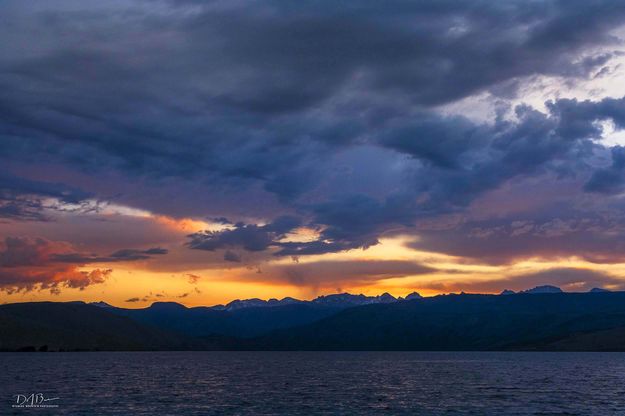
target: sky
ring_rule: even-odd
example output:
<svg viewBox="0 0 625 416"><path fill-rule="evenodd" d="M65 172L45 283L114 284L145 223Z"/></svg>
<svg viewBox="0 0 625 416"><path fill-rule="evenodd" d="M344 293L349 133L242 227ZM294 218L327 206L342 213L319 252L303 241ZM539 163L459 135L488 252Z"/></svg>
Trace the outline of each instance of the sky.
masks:
<svg viewBox="0 0 625 416"><path fill-rule="evenodd" d="M174 301L190 306L219 304L238 298L308 298L339 292L403 296L416 290L423 295L457 292L493 293L551 283L569 291L585 291L593 287L625 290L625 0L388 1L168 0L95 2L82 0L31 2L4 0L0 8L0 302L100 300L122 307L144 307L155 301Z"/></svg>

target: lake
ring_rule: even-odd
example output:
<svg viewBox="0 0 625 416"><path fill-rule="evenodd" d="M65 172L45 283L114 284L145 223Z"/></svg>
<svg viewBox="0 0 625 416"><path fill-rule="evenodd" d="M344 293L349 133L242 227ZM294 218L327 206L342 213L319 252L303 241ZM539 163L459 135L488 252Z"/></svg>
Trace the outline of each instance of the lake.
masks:
<svg viewBox="0 0 625 416"><path fill-rule="evenodd" d="M86 352L82 353L0 353L0 414L30 415L305 415L625 415L625 353L432 352ZM25 404L40 402L41 408L14 407L18 401Z"/></svg>

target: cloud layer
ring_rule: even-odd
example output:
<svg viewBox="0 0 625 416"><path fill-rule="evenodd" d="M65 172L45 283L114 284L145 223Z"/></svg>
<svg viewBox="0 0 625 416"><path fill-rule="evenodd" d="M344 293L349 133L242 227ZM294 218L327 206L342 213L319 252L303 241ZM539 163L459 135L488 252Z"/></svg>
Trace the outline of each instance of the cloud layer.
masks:
<svg viewBox="0 0 625 416"><path fill-rule="evenodd" d="M104 281L108 271L91 277L78 269L86 265L154 259L159 264L203 258L197 269L215 266L254 267L290 256L321 256L374 247L385 237L408 236L410 249L456 256L464 263L513 264L520 260L577 258L596 263L623 263L623 227L621 195L625 188L625 148L607 142L625 128L625 97L609 95L600 82L623 74L625 2L611 0L481 1L359 2L355 4L325 0L308 4L241 1L142 1L88 5L71 1L35 4L7 0L0 7L0 179L0 235L6 238L0 268L2 286L13 290L40 287L80 287ZM188 219L205 225L164 236L159 218ZM38 240L31 223L66 223L56 236ZM314 280L305 262L292 264L291 283L304 285ZM340 262L318 268L331 280L342 280L333 270L348 267ZM570 92L577 87L591 92L582 97ZM100 224L117 221L115 233ZM9 239L23 230L29 240ZM497 193L499 202L486 204ZM540 188L541 198L531 196Z"/></svg>
<svg viewBox="0 0 625 416"><path fill-rule="evenodd" d="M68 242L50 241L42 238L8 237L0 245L0 290L9 293L37 290L48 290L52 293L59 293L62 287L82 290L89 285L104 283L113 270L97 268L88 271L80 270L90 263L104 263L143 260L148 259L153 255L164 255L168 251L158 248L143 250L127 249L118 251L108 256L88 255L74 252L72 247Z"/></svg>

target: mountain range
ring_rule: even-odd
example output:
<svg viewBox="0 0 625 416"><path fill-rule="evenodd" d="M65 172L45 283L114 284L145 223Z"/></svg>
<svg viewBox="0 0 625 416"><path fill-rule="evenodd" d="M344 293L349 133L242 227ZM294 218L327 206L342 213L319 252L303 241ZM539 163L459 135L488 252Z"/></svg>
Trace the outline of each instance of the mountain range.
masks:
<svg viewBox="0 0 625 416"><path fill-rule="evenodd" d="M63 350L310 350L625 350L625 293L594 289L587 293L565 293L552 285L519 292L505 291L500 295L460 294L442 295L424 298L415 293L401 299L387 294L372 296L341 294L322 296L310 301L304 301L291 298L263 300L257 299L237 300L225 305L189 308L174 302L156 302L144 309L128 309L115 307L102 302L87 304L80 302L37 302L0 305L0 351Z"/></svg>

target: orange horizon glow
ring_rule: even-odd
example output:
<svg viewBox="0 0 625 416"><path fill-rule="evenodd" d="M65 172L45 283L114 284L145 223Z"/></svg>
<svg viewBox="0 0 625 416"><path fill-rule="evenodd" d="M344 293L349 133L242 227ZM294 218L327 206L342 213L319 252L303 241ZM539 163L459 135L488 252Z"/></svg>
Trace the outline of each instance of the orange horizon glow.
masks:
<svg viewBox="0 0 625 416"><path fill-rule="evenodd" d="M366 250L357 250L313 256L301 256L296 265L313 265L329 261L358 262L363 263L381 261L414 261L437 270L433 272L415 275L388 276L366 280L367 276L353 276L351 280L336 282L327 282L316 285L296 284L284 279L272 279L269 273L294 264L294 260L290 258L275 258L265 261L256 267L264 269L260 274L253 268L241 266L216 269L195 268L182 271L160 271L144 267L151 263L106 263L85 265L81 270L87 272L96 268L109 268L113 270L104 283L89 285L82 290L62 287L59 294L53 294L46 290L23 291L11 294L0 292L0 302L5 303L40 301L79 301L91 302L104 301L114 306L128 308L142 308L159 301L177 302L189 307L225 304L236 299L258 298L263 299L292 297L308 301L318 296L345 292L375 296L387 292L396 297L405 296L415 291L426 297L452 293L474 293L497 294L504 288L515 290L523 289L513 276L558 268L572 268L586 270L600 270L625 279L625 264L599 265L575 258L551 260L537 259L523 260L507 265L468 264L460 259L440 254L413 250L406 247L406 237L382 238L381 243ZM168 226L186 230L204 228L205 224L198 221L175 221L159 218L158 221ZM575 290L575 281L563 289ZM133 302L127 301L135 298L140 300ZM176 256L175 250L171 255Z"/></svg>

